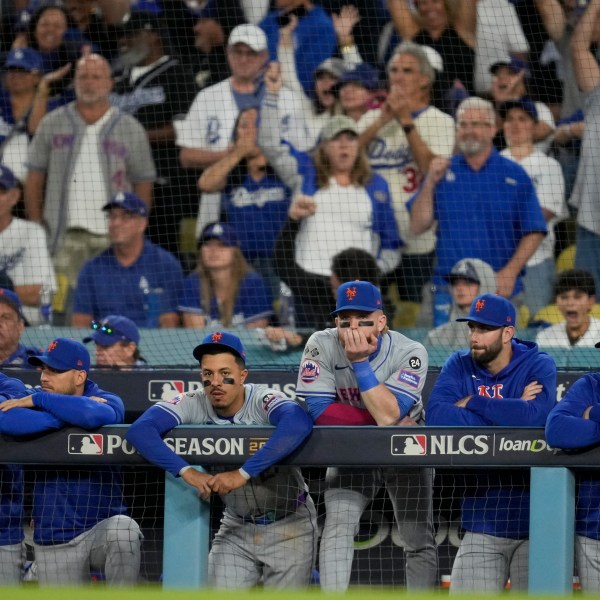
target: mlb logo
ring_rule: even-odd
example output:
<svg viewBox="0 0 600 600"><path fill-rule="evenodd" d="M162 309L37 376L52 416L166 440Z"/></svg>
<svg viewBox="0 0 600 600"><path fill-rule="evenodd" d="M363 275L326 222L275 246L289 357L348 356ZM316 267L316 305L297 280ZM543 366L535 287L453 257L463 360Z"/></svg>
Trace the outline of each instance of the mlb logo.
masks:
<svg viewBox="0 0 600 600"><path fill-rule="evenodd" d="M148 398L150 402L168 401L180 394L184 393L185 382L181 380L150 380L149 385Z"/></svg>
<svg viewBox="0 0 600 600"><path fill-rule="evenodd" d="M103 455L103 434L69 434L68 439L68 454L83 455Z"/></svg>
<svg viewBox="0 0 600 600"><path fill-rule="evenodd" d="M423 456L427 454L427 439L426 435L418 434L413 435L393 435L391 439L391 453L395 456L416 456L421 455Z"/></svg>

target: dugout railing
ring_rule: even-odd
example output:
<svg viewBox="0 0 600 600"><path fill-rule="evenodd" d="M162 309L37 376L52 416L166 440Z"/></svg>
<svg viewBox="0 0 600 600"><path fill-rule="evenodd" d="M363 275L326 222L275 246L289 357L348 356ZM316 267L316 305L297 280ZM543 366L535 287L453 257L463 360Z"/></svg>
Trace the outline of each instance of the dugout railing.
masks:
<svg viewBox="0 0 600 600"><path fill-rule="evenodd" d="M307 467L342 466L371 466L413 468L426 466L447 469L501 469L530 468L531 496L529 589L532 593L570 593L572 589L575 506L575 481L572 468L595 468L600 460L600 449L594 448L579 453L568 453L550 448L544 439L542 429L517 428L359 427L316 427L307 442L287 459L287 463ZM167 588L195 588L205 585L210 536L210 509L208 503L199 501L195 490L167 474L165 481L163 561L162 568L163 585ZM94 455L78 452L81 445L73 442L90 433L76 428L70 428L25 440L1 436L0 462L33 465L105 466L118 465L133 467L148 464L125 440L127 425L100 428L93 436L98 451ZM238 466L256 451L269 436L271 429L262 427L230 427L190 426L176 428L168 434L171 445L193 465L214 466ZM421 447L421 454L405 454L407 435Z"/></svg>

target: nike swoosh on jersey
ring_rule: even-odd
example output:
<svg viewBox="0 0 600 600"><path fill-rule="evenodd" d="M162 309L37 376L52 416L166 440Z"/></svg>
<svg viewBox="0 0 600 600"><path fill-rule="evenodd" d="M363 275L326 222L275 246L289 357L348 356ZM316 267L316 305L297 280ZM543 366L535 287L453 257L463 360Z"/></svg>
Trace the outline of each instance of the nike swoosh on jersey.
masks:
<svg viewBox="0 0 600 600"><path fill-rule="evenodd" d="M340 370L344 369L349 368L349 365L344 365L342 366L336 365L334 366L335 370Z"/></svg>

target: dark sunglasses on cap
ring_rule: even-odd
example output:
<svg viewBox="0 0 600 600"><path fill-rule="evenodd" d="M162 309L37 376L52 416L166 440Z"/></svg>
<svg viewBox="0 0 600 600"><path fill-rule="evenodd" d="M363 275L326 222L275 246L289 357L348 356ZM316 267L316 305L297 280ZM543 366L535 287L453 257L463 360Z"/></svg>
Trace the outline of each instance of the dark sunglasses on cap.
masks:
<svg viewBox="0 0 600 600"><path fill-rule="evenodd" d="M112 327L109 323L100 323L93 321L91 325L91 328L96 331L99 331L108 335L116 335L123 336L120 332Z"/></svg>

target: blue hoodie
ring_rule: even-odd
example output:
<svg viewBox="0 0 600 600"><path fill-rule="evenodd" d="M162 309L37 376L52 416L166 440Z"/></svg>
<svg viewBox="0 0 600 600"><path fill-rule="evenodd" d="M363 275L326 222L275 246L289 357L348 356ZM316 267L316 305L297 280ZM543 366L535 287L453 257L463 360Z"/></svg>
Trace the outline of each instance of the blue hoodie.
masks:
<svg viewBox="0 0 600 600"><path fill-rule="evenodd" d="M469 351L458 351L450 356L437 379L426 405L426 425L451 426L543 427L550 411L556 403L556 366L550 355L539 351L536 343L512 339L512 356L508 365L497 374L493 374L480 366L472 359ZM469 491L470 496L464 498L462 508L462 526L468 531L515 539L526 539L529 534L529 492L528 475L525 471L505 472L499 473L483 472L474 476L475 489ZM543 391L533 400L520 399L525 387L534 380L543 385ZM455 402L472 395L466 408L456 407Z"/></svg>

